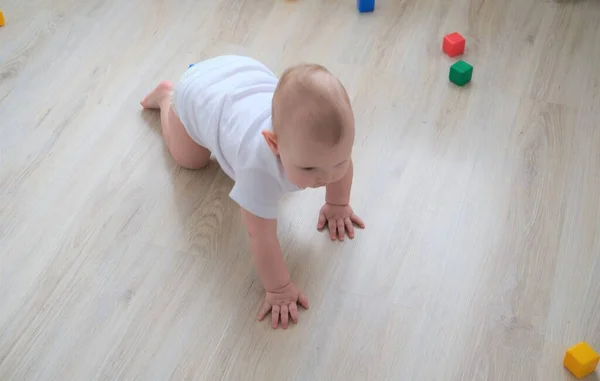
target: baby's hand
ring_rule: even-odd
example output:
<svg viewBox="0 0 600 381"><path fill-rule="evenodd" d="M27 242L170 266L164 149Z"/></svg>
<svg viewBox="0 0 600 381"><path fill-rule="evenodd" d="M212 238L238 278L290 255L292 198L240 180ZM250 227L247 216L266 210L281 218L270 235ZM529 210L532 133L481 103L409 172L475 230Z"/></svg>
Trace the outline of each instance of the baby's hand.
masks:
<svg viewBox="0 0 600 381"><path fill-rule="evenodd" d="M341 241L343 241L345 237L345 232L347 231L349 237L354 239L354 223L363 229L365 225L361 218L355 215L350 205L334 205L326 203L321 209L317 226L318 230L323 230L326 224L328 225L331 239L335 241L336 237Z"/></svg>
<svg viewBox="0 0 600 381"><path fill-rule="evenodd" d="M298 313L297 302L306 309L309 307L307 297L291 282L278 290L271 291L267 291L264 303L263 303L258 314L258 320L262 321L268 314L270 310L271 312L272 321L271 325L273 329L277 329L279 325L279 321L280 319L283 330L288 328L289 315L295 324L298 322Z"/></svg>

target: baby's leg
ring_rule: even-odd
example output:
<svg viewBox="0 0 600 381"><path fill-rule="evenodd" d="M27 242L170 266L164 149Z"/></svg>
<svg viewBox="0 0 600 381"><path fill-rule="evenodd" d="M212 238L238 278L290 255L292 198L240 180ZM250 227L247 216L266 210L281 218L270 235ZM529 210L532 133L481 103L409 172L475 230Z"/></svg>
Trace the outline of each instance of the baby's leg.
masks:
<svg viewBox="0 0 600 381"><path fill-rule="evenodd" d="M190 169L200 169L206 166L209 162L211 152L207 149L199 145L190 138L181 121L172 108L170 97L173 90L173 85L169 82L163 81L139 103L146 109L159 109L160 112L163 137L170 152L176 163L185 168Z"/></svg>

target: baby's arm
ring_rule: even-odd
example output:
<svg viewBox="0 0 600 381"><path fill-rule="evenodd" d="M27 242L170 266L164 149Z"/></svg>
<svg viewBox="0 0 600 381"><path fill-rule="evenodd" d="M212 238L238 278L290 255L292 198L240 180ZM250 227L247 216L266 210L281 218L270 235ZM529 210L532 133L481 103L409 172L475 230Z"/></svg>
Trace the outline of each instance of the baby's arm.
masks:
<svg viewBox="0 0 600 381"><path fill-rule="evenodd" d="M277 235L277 219L264 219L256 216L242 208L242 214L243 222L248 232L253 259L256 268L263 285L267 291L278 289L290 283L291 279L282 254Z"/></svg>
<svg viewBox="0 0 600 381"><path fill-rule="evenodd" d="M361 218L354 214L353 210L349 204L351 190L353 179L353 164L351 158L349 166L345 175L339 181L326 185L326 197L325 204L320 211L317 227L319 230L324 229L325 225L328 225L331 239L335 240L337 237L340 241L344 240L346 230L350 238L354 238L354 222L361 228L365 227L364 223Z"/></svg>
<svg viewBox="0 0 600 381"><path fill-rule="evenodd" d="M291 315L292 321L297 324L298 318L297 302L301 304L304 308L308 308L308 300L293 283L286 265L277 235L277 219L264 219L256 216L242 208L242 216L243 222L248 232L253 261L259 276L266 291L265 301L260 309L258 317L261 321L272 310L272 327L277 329L281 315L282 328L288 328L288 315Z"/></svg>
<svg viewBox="0 0 600 381"><path fill-rule="evenodd" d="M350 200L350 196L353 179L353 163L351 158L350 160L349 167L344 177L338 181L334 183L328 184L326 187L326 203L328 204L342 206L348 205Z"/></svg>

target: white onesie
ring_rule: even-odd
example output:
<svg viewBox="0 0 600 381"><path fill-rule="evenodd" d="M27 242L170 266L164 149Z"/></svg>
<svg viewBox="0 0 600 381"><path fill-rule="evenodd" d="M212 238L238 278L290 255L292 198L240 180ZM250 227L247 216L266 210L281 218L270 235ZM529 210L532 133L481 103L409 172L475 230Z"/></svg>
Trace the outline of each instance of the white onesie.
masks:
<svg viewBox="0 0 600 381"><path fill-rule="evenodd" d="M271 108L272 99L278 79L266 66L251 58L239 56L220 56L196 64L187 70L175 88L172 97L173 107L191 138L200 145L210 150L225 173L236 182L229 196L242 207L257 216L267 219L276 219L279 199L285 193L300 189L287 179L279 160L269 148L261 132L265 130L272 131Z"/></svg>

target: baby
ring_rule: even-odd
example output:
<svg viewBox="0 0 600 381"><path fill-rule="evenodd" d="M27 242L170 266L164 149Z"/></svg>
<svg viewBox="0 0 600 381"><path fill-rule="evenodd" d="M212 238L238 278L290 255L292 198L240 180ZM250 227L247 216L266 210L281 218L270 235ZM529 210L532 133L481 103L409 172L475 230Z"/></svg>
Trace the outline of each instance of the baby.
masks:
<svg viewBox="0 0 600 381"><path fill-rule="evenodd" d="M320 211L317 227L320 231L328 225L331 239L343 240L345 235L354 238L354 223L364 229L364 223L353 211L349 204L353 175L351 154L355 133L353 112L345 89L339 80L323 67L315 64L302 64L287 69L279 79L264 65L248 57L234 56L221 56L198 63L188 69L175 87L170 82L161 82L140 104L146 109L159 109L164 140L175 162L188 169L201 169L207 165L212 154L225 172L235 183L229 197L240 206L244 225L248 232L253 261L266 292L265 300L258 313L258 319L263 320L271 311L271 325L275 329L280 325L287 330L290 316L294 323L298 322L298 304L308 309L308 300L292 281L284 260L277 235L277 206L282 194L306 188L326 187L325 203Z"/></svg>

